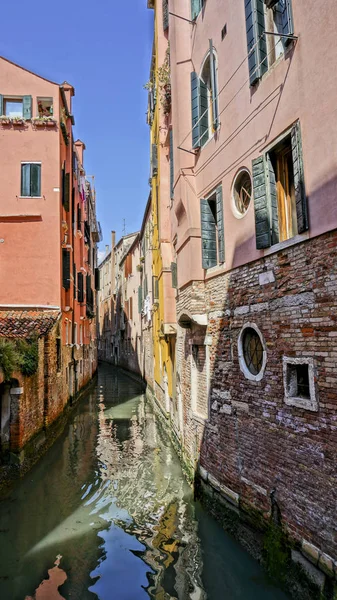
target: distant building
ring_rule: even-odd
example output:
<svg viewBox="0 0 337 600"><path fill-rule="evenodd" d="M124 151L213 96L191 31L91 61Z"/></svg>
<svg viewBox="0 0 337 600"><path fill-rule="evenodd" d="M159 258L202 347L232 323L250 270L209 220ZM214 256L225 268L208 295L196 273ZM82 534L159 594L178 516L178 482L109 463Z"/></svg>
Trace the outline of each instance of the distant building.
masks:
<svg viewBox="0 0 337 600"><path fill-rule="evenodd" d="M52 82L0 57L0 149L2 160L0 195L0 336L3 340L37 336L39 341L39 403L32 383L33 377L16 380L15 385L3 375L0 389L1 411L7 411L8 389L19 389L16 395L11 394L9 421L9 436L5 447L11 452L19 452L32 436L43 430L60 416L68 402L92 378L97 366L96 337L95 269L97 258L97 242L101 239L100 227L96 219L96 203L94 190L86 179L83 157L85 146L82 141L73 139L72 99L75 89L66 82L60 85ZM28 419L23 410L30 410L35 419ZM14 433L18 426L20 433L19 439ZM44 338L44 351L41 345Z"/></svg>

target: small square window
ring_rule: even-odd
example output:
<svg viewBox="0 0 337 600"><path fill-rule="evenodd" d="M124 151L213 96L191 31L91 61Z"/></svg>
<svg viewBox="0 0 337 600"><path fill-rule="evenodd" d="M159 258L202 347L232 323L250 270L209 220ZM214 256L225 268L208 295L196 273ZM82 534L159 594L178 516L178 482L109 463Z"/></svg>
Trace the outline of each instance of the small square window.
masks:
<svg viewBox="0 0 337 600"><path fill-rule="evenodd" d="M53 98L37 98L37 102L38 114L39 117L44 117L53 116Z"/></svg>
<svg viewBox="0 0 337 600"><path fill-rule="evenodd" d="M23 115L23 100L21 99L7 98L5 99L4 100L4 105L3 109L4 111L4 115L5 115L12 118L17 117L22 117Z"/></svg>
<svg viewBox="0 0 337 600"><path fill-rule="evenodd" d="M313 359L307 358L291 358L283 357L283 367L285 394L285 403L288 405L313 411L318 411L318 402L316 396Z"/></svg>

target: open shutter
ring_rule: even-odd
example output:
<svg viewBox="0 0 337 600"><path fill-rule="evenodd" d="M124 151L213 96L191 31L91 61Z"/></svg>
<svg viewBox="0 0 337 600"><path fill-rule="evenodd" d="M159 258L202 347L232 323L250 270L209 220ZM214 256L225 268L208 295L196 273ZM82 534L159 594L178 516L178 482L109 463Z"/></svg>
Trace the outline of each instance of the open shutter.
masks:
<svg viewBox="0 0 337 600"><path fill-rule="evenodd" d="M158 153L157 146L156 144L152 144L151 161L152 159L152 176L153 178L156 174L157 176L158 168Z"/></svg>
<svg viewBox="0 0 337 600"><path fill-rule="evenodd" d="M30 191L30 169L31 165L29 164L22 164L21 167L21 196L25 197L29 197L31 192Z"/></svg>
<svg viewBox="0 0 337 600"><path fill-rule="evenodd" d="M244 0L245 2L246 30L247 38L248 60L250 81L250 85L254 85L264 72L266 72L268 67L267 60L267 55L266 40L264 35L262 35L265 30L264 8L264 4L263 0Z"/></svg>
<svg viewBox="0 0 337 600"><path fill-rule="evenodd" d="M76 299L76 266L74 262L73 264L73 283L74 287L73 291L74 299Z"/></svg>
<svg viewBox="0 0 337 600"><path fill-rule="evenodd" d="M77 298L78 302L81 303L84 301L84 296L83 273L79 272L77 275L77 285L78 283Z"/></svg>
<svg viewBox="0 0 337 600"><path fill-rule="evenodd" d="M142 286L139 286L138 289L138 312L141 313L142 311L142 303L143 299L142 294Z"/></svg>
<svg viewBox="0 0 337 600"><path fill-rule="evenodd" d="M62 251L62 284L64 289L69 290L70 288L70 251L67 251L69 250L63 248Z"/></svg>
<svg viewBox="0 0 337 600"><path fill-rule="evenodd" d="M23 96L23 115L24 119L28 119L27 120L32 118L32 97L29 95L25 96Z"/></svg>
<svg viewBox="0 0 337 600"><path fill-rule="evenodd" d="M145 275L143 284L144 288L144 298L145 300L148 294L148 283L147 276Z"/></svg>
<svg viewBox="0 0 337 600"><path fill-rule="evenodd" d="M279 2L282 6L283 11L282 18L282 33L286 35L293 35L294 31L293 25L292 6L291 0L279 0ZM286 39L284 41L285 46L291 41Z"/></svg>
<svg viewBox="0 0 337 600"><path fill-rule="evenodd" d="M218 255L219 263L225 263L225 255L224 232L223 206L222 186L220 185L216 190L216 209L217 219L218 241Z"/></svg>
<svg viewBox="0 0 337 600"><path fill-rule="evenodd" d="M3 112L3 95L0 94L0 115L1 115L5 114Z"/></svg>
<svg viewBox="0 0 337 600"><path fill-rule="evenodd" d="M29 196L34 197L40 197L41 195L41 165L32 163L30 166L30 181L31 179L30 187L31 187Z"/></svg>
<svg viewBox="0 0 337 600"><path fill-rule="evenodd" d="M177 263L172 261L171 266L172 284L172 288L177 288Z"/></svg>
<svg viewBox="0 0 337 600"><path fill-rule="evenodd" d="M168 29L169 23L169 17L168 0L163 0L162 4L163 16L163 27L164 31Z"/></svg>
<svg viewBox="0 0 337 600"><path fill-rule="evenodd" d="M202 0L191 0L191 17L193 21L196 17L197 17L201 10L202 6Z"/></svg>
<svg viewBox="0 0 337 600"><path fill-rule="evenodd" d="M298 123L292 127L291 134L292 155L293 163L294 179L296 206L298 233L302 233L308 230L308 215L307 200L305 191L304 176L303 160L301 136L300 124Z"/></svg>
<svg viewBox="0 0 337 600"><path fill-rule="evenodd" d="M265 160L266 173L267 197L269 202L271 218L271 244L275 244L279 242L279 231L278 210L278 206L275 171L268 153Z"/></svg>
<svg viewBox="0 0 337 600"><path fill-rule="evenodd" d="M271 246L271 232L270 213L269 196L267 188L267 182L265 164L265 157L262 156L252 161L253 185L255 215L256 237L256 245L257 249L267 248Z"/></svg>
<svg viewBox="0 0 337 600"><path fill-rule="evenodd" d="M170 198L173 199L174 197L174 165L173 144L173 132L171 128L170 133L170 155L169 153L170 159Z"/></svg>
<svg viewBox="0 0 337 600"><path fill-rule="evenodd" d="M216 232L216 226L215 219L208 201L209 200L201 199L200 203L201 219L201 232L202 254L202 267L205 269L211 268L217 264Z"/></svg>
<svg viewBox="0 0 337 600"><path fill-rule="evenodd" d="M100 270L97 268L95 268L95 289L96 291L100 289Z"/></svg>
<svg viewBox="0 0 337 600"><path fill-rule="evenodd" d="M212 39L209 40L210 46L210 67L211 75L212 97L212 106L213 128L216 131L218 127L218 121L219 117L218 112L218 94L217 85L216 66L216 62L213 50L213 43Z"/></svg>
<svg viewBox="0 0 337 600"><path fill-rule="evenodd" d="M200 122L199 126L200 140L199 145L203 146L207 141L209 137L209 122L208 111L209 113L208 104L208 89L205 83L199 78L199 108Z"/></svg>
<svg viewBox="0 0 337 600"><path fill-rule="evenodd" d="M199 129L200 131L199 116L199 79L196 72L191 72L191 101L192 123L192 147L196 148L200 146L200 136Z"/></svg>
<svg viewBox="0 0 337 600"><path fill-rule="evenodd" d="M66 211L69 211L70 190L70 173L65 173L64 178L65 178L64 181L64 207Z"/></svg>
<svg viewBox="0 0 337 600"><path fill-rule="evenodd" d="M82 217L80 204L78 204L77 207L77 230L82 231Z"/></svg>

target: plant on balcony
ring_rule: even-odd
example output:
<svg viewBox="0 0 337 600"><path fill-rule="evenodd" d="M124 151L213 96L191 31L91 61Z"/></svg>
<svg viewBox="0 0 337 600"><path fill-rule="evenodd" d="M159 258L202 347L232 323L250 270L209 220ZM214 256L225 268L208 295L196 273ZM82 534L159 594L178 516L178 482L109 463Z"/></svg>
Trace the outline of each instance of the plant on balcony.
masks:
<svg viewBox="0 0 337 600"><path fill-rule="evenodd" d="M9 116L5 115L1 115L0 118L0 123L3 125L10 125L12 123L12 119Z"/></svg>
<svg viewBox="0 0 337 600"><path fill-rule="evenodd" d="M24 118L19 116L12 117L12 120L13 125L23 125L25 124L25 120Z"/></svg>
<svg viewBox="0 0 337 600"><path fill-rule="evenodd" d="M56 121L53 117L49 116L42 116L40 117L36 117L32 118L32 123L36 126L50 126L52 127L56 125Z"/></svg>
<svg viewBox="0 0 337 600"><path fill-rule="evenodd" d="M136 270L139 272L142 272L143 271L143 267L142 264L140 264L136 266Z"/></svg>
<svg viewBox="0 0 337 600"><path fill-rule="evenodd" d="M165 59L161 67L158 68L158 76L159 86L161 98L161 102L165 116L169 114L171 110L171 84L170 61L170 48L168 47L166 51Z"/></svg>
<svg viewBox="0 0 337 600"><path fill-rule="evenodd" d="M140 257L140 262L143 263L145 262L145 257L143 256Z"/></svg>

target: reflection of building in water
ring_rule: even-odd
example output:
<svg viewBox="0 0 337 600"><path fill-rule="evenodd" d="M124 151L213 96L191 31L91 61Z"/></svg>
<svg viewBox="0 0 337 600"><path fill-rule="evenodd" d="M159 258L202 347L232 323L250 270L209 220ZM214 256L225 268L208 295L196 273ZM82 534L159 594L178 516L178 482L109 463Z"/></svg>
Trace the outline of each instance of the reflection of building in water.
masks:
<svg viewBox="0 0 337 600"><path fill-rule="evenodd" d="M148 590L152 597L159 600L169 598L192 598L199 600L205 597L198 574L202 572L202 563L195 522L190 511L188 515L186 500L191 492L181 476L179 462L170 443L165 443L150 407L143 396L133 397L129 395L124 403L119 405L103 404L103 396L99 405L99 434L97 442L97 450L102 478L110 482L106 487L105 494L116 498L116 505L126 511L132 520L119 517L117 524L126 532L137 537L145 546L143 560L152 567L154 574L149 577L150 582Z"/></svg>

